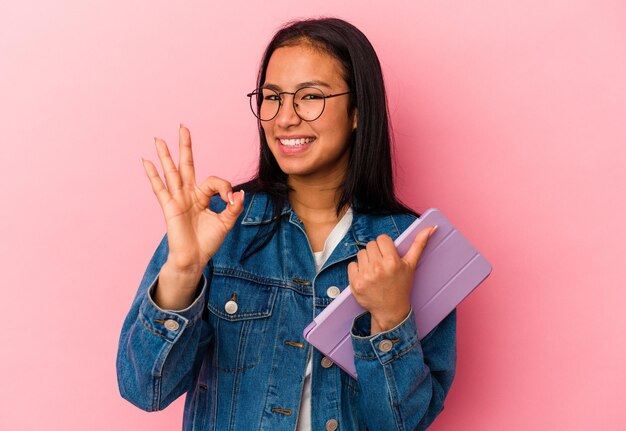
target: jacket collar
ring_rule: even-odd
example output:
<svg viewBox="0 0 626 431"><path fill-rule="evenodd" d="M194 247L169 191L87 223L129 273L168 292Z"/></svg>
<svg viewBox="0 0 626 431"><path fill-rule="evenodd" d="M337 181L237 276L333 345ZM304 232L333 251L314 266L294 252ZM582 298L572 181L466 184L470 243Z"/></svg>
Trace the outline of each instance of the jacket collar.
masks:
<svg viewBox="0 0 626 431"><path fill-rule="evenodd" d="M383 216L364 214L353 210L353 220L352 225L346 239L351 236L355 247L362 248L370 241L375 240L378 235L382 234L386 234L394 238L401 234L392 216L387 214ZM241 224L244 225L259 225L269 223L275 219L271 200L267 194L263 193L254 193L250 198L250 202L244 213ZM288 202L286 202L279 216L289 214L290 222L298 224L303 224Z"/></svg>
<svg viewBox="0 0 626 431"><path fill-rule="evenodd" d="M263 193L254 193L250 198L250 202L244 214L241 224L244 225L259 225L269 223L275 219L273 206L271 200L267 194ZM282 210L280 216L282 216L292 211L291 207L288 201L287 201Z"/></svg>

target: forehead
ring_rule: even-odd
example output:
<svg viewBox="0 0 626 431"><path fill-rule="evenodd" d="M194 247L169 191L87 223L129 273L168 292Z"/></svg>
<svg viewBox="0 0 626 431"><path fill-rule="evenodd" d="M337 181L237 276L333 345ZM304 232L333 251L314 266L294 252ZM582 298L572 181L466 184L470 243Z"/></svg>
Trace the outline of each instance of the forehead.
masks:
<svg viewBox="0 0 626 431"><path fill-rule="evenodd" d="M340 62L330 55L309 45L300 44L293 46L286 46L276 49L270 58L266 72L265 85L271 85L284 90L294 89L304 82L319 81L332 88L341 88L345 86Z"/></svg>

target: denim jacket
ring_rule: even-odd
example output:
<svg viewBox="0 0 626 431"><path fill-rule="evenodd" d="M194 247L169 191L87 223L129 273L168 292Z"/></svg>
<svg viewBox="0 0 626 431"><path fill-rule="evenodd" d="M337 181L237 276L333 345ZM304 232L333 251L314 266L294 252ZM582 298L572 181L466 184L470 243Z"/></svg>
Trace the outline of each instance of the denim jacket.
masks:
<svg viewBox="0 0 626 431"><path fill-rule="evenodd" d="M311 430L425 430L440 412L454 376L456 357L456 314L455 310L420 342L412 311L406 319L393 329L371 336L369 332L369 313L355 320L352 337L358 381L327 360L303 339L303 330L332 300L327 293L329 286L344 288L348 285L347 264L356 259L357 252L381 233L396 238L415 218L410 215L376 216L354 212L352 226L317 275L313 256L302 222L288 204L283 210L278 230L263 248L241 263L240 256L261 226L272 221L273 212L265 194L246 196L242 214L220 248L204 269L195 301L184 310L165 310L158 307L151 297L160 270L168 255L167 238L163 238L149 264L122 328L117 359L118 384L122 397L145 411L162 410L182 394L186 393L182 430L295 430L307 362L312 356L311 399ZM210 203L211 210L221 211L226 205L215 196ZM391 350L383 351L378 347L383 339L393 341Z"/></svg>

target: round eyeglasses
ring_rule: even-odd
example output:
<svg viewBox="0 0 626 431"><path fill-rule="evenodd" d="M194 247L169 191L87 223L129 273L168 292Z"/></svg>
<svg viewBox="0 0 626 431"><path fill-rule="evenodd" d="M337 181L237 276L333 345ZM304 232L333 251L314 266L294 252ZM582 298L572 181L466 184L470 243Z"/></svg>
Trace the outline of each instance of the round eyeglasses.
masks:
<svg viewBox="0 0 626 431"><path fill-rule="evenodd" d="M352 91L334 94L326 95L318 88L314 87L303 87L294 92L279 91L269 88L258 88L248 94L251 109L254 115L261 121L269 121L275 118L278 114L279 110L283 103L283 95L293 95L293 108L297 115L304 121L309 122L318 119L324 111L326 99L352 93Z"/></svg>

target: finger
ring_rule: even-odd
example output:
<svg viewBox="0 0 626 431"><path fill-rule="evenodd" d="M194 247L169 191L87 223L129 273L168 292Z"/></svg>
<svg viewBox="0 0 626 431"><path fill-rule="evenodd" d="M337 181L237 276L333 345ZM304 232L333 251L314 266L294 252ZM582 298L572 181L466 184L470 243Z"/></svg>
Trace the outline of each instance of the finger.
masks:
<svg viewBox="0 0 626 431"><path fill-rule="evenodd" d="M216 193L218 193L223 201L230 204L234 203L232 192L232 187L231 183L223 179L214 176L210 176L199 186L200 190L208 197L210 197Z"/></svg>
<svg viewBox="0 0 626 431"><path fill-rule="evenodd" d="M423 251L426 246L428 239L432 234L436 228L436 226L428 228L426 228L420 231L416 236L411 246L405 255L404 254L403 260L409 264L411 268L415 268L420 257Z"/></svg>
<svg viewBox="0 0 626 431"><path fill-rule="evenodd" d="M382 260L382 255L380 250L376 241L369 241L366 247L368 260L371 263L378 262Z"/></svg>
<svg viewBox="0 0 626 431"><path fill-rule="evenodd" d="M393 240L387 235L382 234L376 240L379 249L383 259L390 258L398 258L398 253Z"/></svg>
<svg viewBox="0 0 626 431"><path fill-rule="evenodd" d="M183 184L188 185L195 186L195 174L190 133L188 129L184 125L180 124L179 129L179 170L182 181Z"/></svg>
<svg viewBox="0 0 626 431"><path fill-rule="evenodd" d="M357 261L359 265L359 268L362 269L368 265L369 264L369 260L368 256L367 251L366 249L361 249L357 254Z"/></svg>
<svg viewBox="0 0 626 431"><path fill-rule="evenodd" d="M182 183L179 173L171 157L166 142L158 138L155 138L155 143L157 151L163 170L168 190L172 193L181 189Z"/></svg>
<svg viewBox="0 0 626 431"><path fill-rule="evenodd" d="M348 277L350 285L354 284L355 281L358 275L358 264L355 262L351 262L347 267Z"/></svg>
<svg viewBox="0 0 626 431"><path fill-rule="evenodd" d="M232 195L233 204L227 204L226 207L218 216L222 221L228 230L229 230L233 227L239 216L243 212L245 194L243 190L236 192Z"/></svg>
<svg viewBox="0 0 626 431"><path fill-rule="evenodd" d="M160 177L156 168L152 162L148 160L144 160L142 157L142 163L145 171L150 181L152 189L158 200L162 208L164 208L165 204L172 198Z"/></svg>

